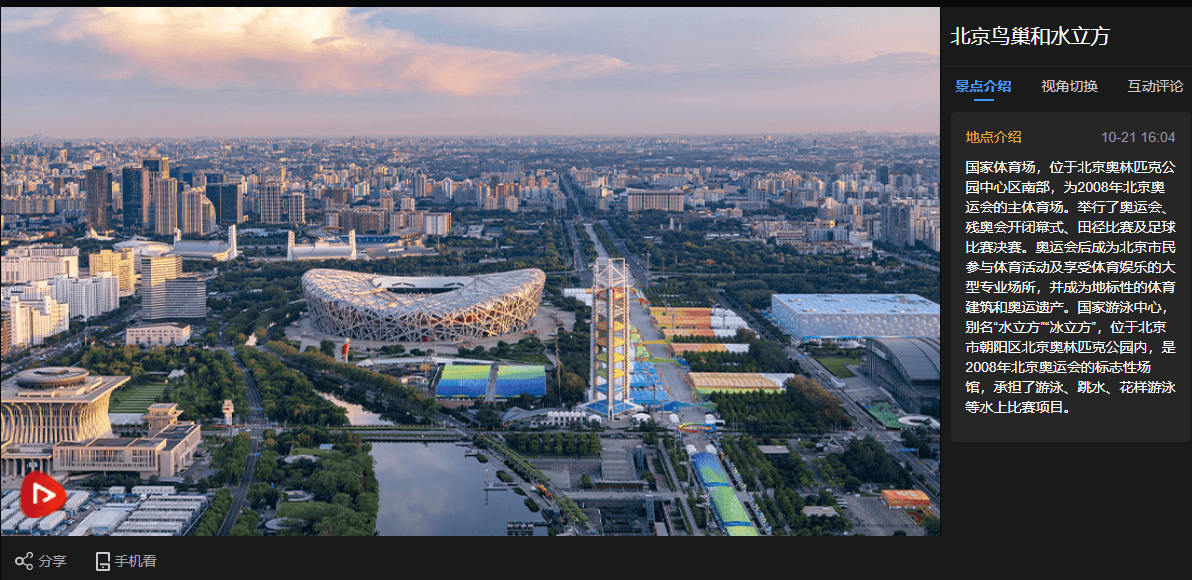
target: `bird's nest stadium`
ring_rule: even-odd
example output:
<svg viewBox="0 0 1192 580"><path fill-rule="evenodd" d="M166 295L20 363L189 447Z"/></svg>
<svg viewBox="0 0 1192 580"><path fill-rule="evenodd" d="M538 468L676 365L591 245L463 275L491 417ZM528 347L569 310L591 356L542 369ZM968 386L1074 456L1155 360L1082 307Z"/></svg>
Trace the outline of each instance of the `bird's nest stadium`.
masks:
<svg viewBox="0 0 1192 580"><path fill-rule="evenodd" d="M546 275L539 269L525 269L502 273L462 277L396 277L327 269L311 269L302 276L302 285L313 325L320 332L353 339L387 342L452 342L500 335L523 330L531 324L540 303Z"/></svg>

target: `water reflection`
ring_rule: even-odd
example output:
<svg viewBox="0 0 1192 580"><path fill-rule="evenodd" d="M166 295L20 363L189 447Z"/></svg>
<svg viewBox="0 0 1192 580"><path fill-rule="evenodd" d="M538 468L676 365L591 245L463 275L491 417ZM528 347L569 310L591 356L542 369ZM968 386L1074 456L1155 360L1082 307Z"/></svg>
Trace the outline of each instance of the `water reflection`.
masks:
<svg viewBox="0 0 1192 580"><path fill-rule="evenodd" d="M368 411L360 405L344 401L333 395L319 391L315 391L322 397L337 405L346 409L350 425L357 426L394 425L394 423L382 418L380 414Z"/></svg>
<svg viewBox="0 0 1192 580"><path fill-rule="evenodd" d="M372 454L376 462L375 469L380 486L380 507L376 527L381 535L402 536L505 536L507 520L543 521L541 512L531 512L524 504L525 497L510 491L491 491L486 493L483 487L486 467L490 468L490 478L495 481L498 466L492 462L481 464L475 457L464 457L465 448L451 444L388 443L372 442ZM547 535L545 527L535 527L535 535Z"/></svg>

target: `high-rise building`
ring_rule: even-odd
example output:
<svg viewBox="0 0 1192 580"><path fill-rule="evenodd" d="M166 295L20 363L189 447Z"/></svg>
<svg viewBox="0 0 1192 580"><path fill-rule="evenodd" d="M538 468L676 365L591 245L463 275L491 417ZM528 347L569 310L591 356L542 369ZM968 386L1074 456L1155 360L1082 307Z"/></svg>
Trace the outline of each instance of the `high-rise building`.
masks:
<svg viewBox="0 0 1192 580"><path fill-rule="evenodd" d="M444 236L448 235L452 226L452 214L448 212L437 212L433 213L426 213L423 217L423 230L426 235Z"/></svg>
<svg viewBox="0 0 1192 580"><path fill-rule="evenodd" d="M44 243L36 243L29 245L16 247L8 250L5 255L9 256L32 257L76 257L80 254L78 248L69 247L65 247L60 244Z"/></svg>
<svg viewBox="0 0 1192 580"><path fill-rule="evenodd" d="M294 193L281 196L284 205L285 221L290 224L305 225L305 196L301 193Z"/></svg>
<svg viewBox="0 0 1192 580"><path fill-rule="evenodd" d="M424 218L427 212L421 211L416 211L412 212L400 212L405 215L406 227L421 230L424 228Z"/></svg>
<svg viewBox="0 0 1192 580"><path fill-rule="evenodd" d="M370 196L370 185L366 182L361 182L354 185L352 195L354 199L362 199Z"/></svg>
<svg viewBox="0 0 1192 580"><path fill-rule="evenodd" d="M350 191L346 188L338 187L329 187L323 190L323 197L327 202L342 205L347 205Z"/></svg>
<svg viewBox="0 0 1192 580"><path fill-rule="evenodd" d="M102 250L98 253L89 254L89 270L92 276L102 272L109 272L118 279L120 297L131 296L135 291L135 269L134 259L135 251L131 248L125 248L118 252L114 252L110 250Z"/></svg>
<svg viewBox="0 0 1192 580"><path fill-rule="evenodd" d="M188 274L166 281L164 285L165 302L167 314L153 318L145 317L149 320L166 318L173 319L200 319L206 317L206 282L199 274Z"/></svg>
<svg viewBox="0 0 1192 580"><path fill-rule="evenodd" d="M628 201L628 211L633 212L648 210L658 210L670 212L680 212L684 210L684 194L680 192L655 192L639 190L629 190Z"/></svg>
<svg viewBox="0 0 1192 580"><path fill-rule="evenodd" d="M6 299L12 296L16 296L27 302L39 300L46 296L55 297L54 291L54 287L48 280L39 280L17 285L9 285L0 287L0 296Z"/></svg>
<svg viewBox="0 0 1192 580"><path fill-rule="evenodd" d="M390 233L389 218L394 214L368 209L346 210L326 212L327 226L336 227L341 233L353 230L363 235L374 235Z"/></svg>
<svg viewBox="0 0 1192 580"><path fill-rule="evenodd" d="M207 184L205 189L207 198L211 201L215 210L217 224L226 225L238 224L244 222L243 193L239 184L217 182Z"/></svg>
<svg viewBox="0 0 1192 580"><path fill-rule="evenodd" d="M156 205L163 179L169 178L169 165L168 158L162 157L155 157L142 160L142 188L148 204L147 211L148 215L146 229L152 228L157 233L156 222L157 213ZM170 228L164 235L171 235L174 228Z"/></svg>
<svg viewBox="0 0 1192 580"><path fill-rule="evenodd" d="M388 234L397 234L410 233L407 229L409 226L409 217L412 212L393 212L388 214Z"/></svg>
<svg viewBox="0 0 1192 580"><path fill-rule="evenodd" d="M153 286L161 284L166 280L176 278L182 274L182 257L178 255L147 255L141 257L140 272L140 288L142 292Z"/></svg>
<svg viewBox="0 0 1192 580"><path fill-rule="evenodd" d="M182 234L189 235L202 235L208 232L204 228L203 202L207 201L203 192L197 189L189 189L178 195L178 213L177 222Z"/></svg>
<svg viewBox="0 0 1192 580"><path fill-rule="evenodd" d="M441 187L433 187L433 198L436 203L441 205L451 203L453 202L453 196L448 189Z"/></svg>
<svg viewBox="0 0 1192 580"><path fill-rule="evenodd" d="M939 243L937 234L939 219L938 207L920 205L913 200L897 200L882 206L882 232L884 241L899 247L913 247L917 241L923 241L934 247Z"/></svg>
<svg viewBox="0 0 1192 580"><path fill-rule="evenodd" d="M12 328L11 321L8 310L0 310L0 357L6 357L12 347Z"/></svg>
<svg viewBox="0 0 1192 580"><path fill-rule="evenodd" d="M281 183L285 183L287 179L287 168L283 166L281 167L274 167L260 172L260 180L264 182L273 181Z"/></svg>
<svg viewBox="0 0 1192 580"><path fill-rule="evenodd" d="M148 320L162 319L171 316L166 299L166 282L179 277L182 273L182 257L177 255L147 256L142 258L141 265L141 288L143 317Z"/></svg>
<svg viewBox="0 0 1192 580"><path fill-rule="evenodd" d="M415 173L412 179L412 186L414 197L417 198L428 196L427 183L427 179L420 167Z"/></svg>
<svg viewBox="0 0 1192 580"><path fill-rule="evenodd" d="M153 198L155 210L154 231L156 235L173 235L178 226L179 208L178 209L179 197L177 189L178 181L173 178L158 179Z"/></svg>
<svg viewBox="0 0 1192 580"><path fill-rule="evenodd" d="M490 199L492 199L492 194L490 186L486 184L476 186L475 191L475 198L478 209L490 209Z"/></svg>
<svg viewBox="0 0 1192 580"><path fill-rule="evenodd" d="M111 229L112 199L112 176L104 166L97 166L87 170L85 177L85 189L86 193L87 221L88 226L100 233Z"/></svg>
<svg viewBox="0 0 1192 580"><path fill-rule="evenodd" d="M283 216L284 210L282 197L283 193L283 186L281 182L271 181L261 185L259 189L259 205L260 221L264 223L285 223Z"/></svg>
<svg viewBox="0 0 1192 580"><path fill-rule="evenodd" d="M202 208L202 220L204 233L209 233L214 232L217 228L217 220L214 206L211 201L204 196L202 190L198 190L200 197L200 204Z"/></svg>
<svg viewBox="0 0 1192 580"><path fill-rule="evenodd" d="M69 304L57 302L52 295L46 295L37 300L26 301L16 296L11 296L5 299L10 317L12 346L41 345L46 337L66 331L69 326Z"/></svg>
<svg viewBox="0 0 1192 580"><path fill-rule="evenodd" d="M92 276L71 278L64 275L58 275L52 281L55 300L61 303L68 303L71 317L92 318L119 308L119 278L108 272L101 272Z"/></svg>
<svg viewBox="0 0 1192 580"><path fill-rule="evenodd" d="M168 176L169 172L169 157L152 157L143 159L142 164L143 168L148 172L155 173L158 180Z"/></svg>
<svg viewBox="0 0 1192 580"><path fill-rule="evenodd" d="M150 206L144 186L143 168L137 167L125 167L122 171L121 191L123 203L122 215L124 228L130 230L144 230L150 221L149 212Z"/></svg>
<svg viewBox="0 0 1192 580"><path fill-rule="evenodd" d="M188 171L188 172L181 172L181 180L190 186L202 190L206 187L206 179L203 173L199 172Z"/></svg>
<svg viewBox="0 0 1192 580"><path fill-rule="evenodd" d="M38 280L48 280L59 274L65 274L72 277L78 276L78 248L64 248L59 245L49 244L34 244L8 250L0 260L0 280L5 284L15 284Z"/></svg>

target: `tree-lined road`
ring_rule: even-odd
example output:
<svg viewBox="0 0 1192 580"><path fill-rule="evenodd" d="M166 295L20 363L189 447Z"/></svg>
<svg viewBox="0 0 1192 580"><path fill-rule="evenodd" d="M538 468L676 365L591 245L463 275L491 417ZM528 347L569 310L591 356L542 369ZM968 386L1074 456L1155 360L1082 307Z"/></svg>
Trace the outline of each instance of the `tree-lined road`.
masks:
<svg viewBox="0 0 1192 580"><path fill-rule="evenodd" d="M255 463L261 451L263 432L267 424L262 411L263 405L254 380L237 355L233 354L233 360L237 366L244 374L247 388L247 397L250 408L248 412L247 430L252 440L252 447L249 455L246 459L244 475L240 484L232 493L232 506L219 530L219 536L227 536L234 525L242 509L250 486L255 476Z"/></svg>

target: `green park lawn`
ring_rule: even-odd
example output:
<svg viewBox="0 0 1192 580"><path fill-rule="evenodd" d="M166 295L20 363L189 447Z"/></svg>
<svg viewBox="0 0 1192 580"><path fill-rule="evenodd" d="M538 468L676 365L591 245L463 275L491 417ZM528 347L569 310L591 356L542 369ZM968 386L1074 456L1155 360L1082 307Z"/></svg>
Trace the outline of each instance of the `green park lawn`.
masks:
<svg viewBox="0 0 1192 580"><path fill-rule="evenodd" d="M820 362L826 369L838 378L850 378L856 375L849 370L844 365L855 365L864 363L861 359L857 358L833 357L817 357L816 360Z"/></svg>

